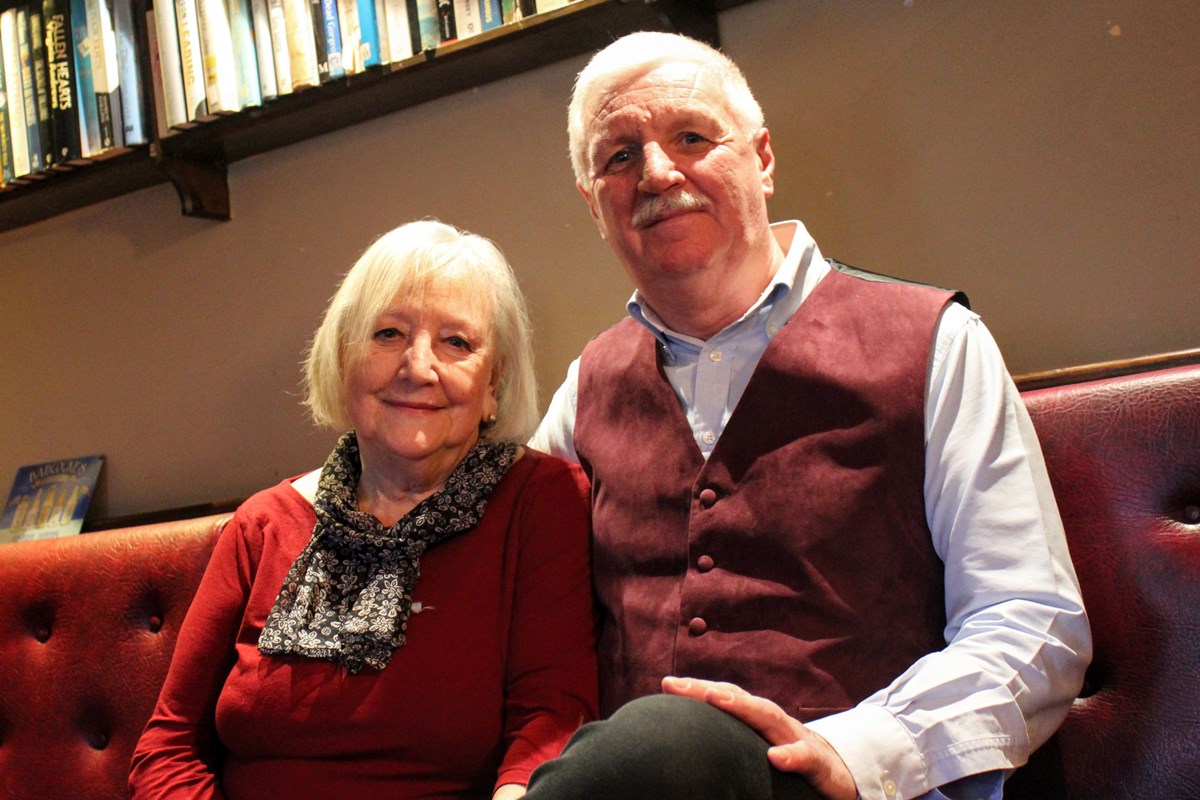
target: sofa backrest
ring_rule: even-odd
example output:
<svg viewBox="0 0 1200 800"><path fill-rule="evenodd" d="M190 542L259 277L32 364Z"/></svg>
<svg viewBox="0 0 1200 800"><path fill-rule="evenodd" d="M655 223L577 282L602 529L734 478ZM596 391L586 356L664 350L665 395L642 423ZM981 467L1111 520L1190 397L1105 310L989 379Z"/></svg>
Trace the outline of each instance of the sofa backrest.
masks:
<svg viewBox="0 0 1200 800"><path fill-rule="evenodd" d="M157 698L183 617L202 575L225 517L210 517L0 546L0 799L19 800L128 800L126 781L132 751Z"/></svg>
<svg viewBox="0 0 1200 800"><path fill-rule="evenodd" d="M1200 797L1200 366L1190 366L1028 392L1023 396L1038 432L1079 578L1093 633L1095 655L1083 691L1060 730L1008 783L1008 800L1125 800L1144 797L1160 800L1195 800Z"/></svg>
<svg viewBox="0 0 1200 800"><path fill-rule="evenodd" d="M1176 800L1200 799L1200 365L1026 392L1024 397L1040 437L1092 625L1096 652L1082 697L1076 701L1060 731L1008 782L1007 800L1126 800L1137 797ZM0 547L0 799L18 800L127 800L125 781L132 750L157 697L181 622L226 517L211 517Z"/></svg>

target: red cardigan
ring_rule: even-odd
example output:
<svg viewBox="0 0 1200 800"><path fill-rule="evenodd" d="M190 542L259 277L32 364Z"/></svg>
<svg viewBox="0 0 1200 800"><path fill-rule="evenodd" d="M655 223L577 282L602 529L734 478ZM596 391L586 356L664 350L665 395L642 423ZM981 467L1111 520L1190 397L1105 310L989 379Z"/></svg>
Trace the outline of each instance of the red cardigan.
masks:
<svg viewBox="0 0 1200 800"><path fill-rule="evenodd" d="M497 485L478 528L430 549L423 557L413 598L423 609L409 618L406 640L386 669L351 675L332 663L297 656L266 657L257 652L257 639L289 567L311 537L315 511L286 481L247 500L226 527L182 628L160 699L135 752L130 782L134 798L256 798L267 796L382 798L487 798L500 783L524 783L536 765L557 754L573 730L595 716L597 688L589 556L588 487L579 468L530 450Z"/></svg>

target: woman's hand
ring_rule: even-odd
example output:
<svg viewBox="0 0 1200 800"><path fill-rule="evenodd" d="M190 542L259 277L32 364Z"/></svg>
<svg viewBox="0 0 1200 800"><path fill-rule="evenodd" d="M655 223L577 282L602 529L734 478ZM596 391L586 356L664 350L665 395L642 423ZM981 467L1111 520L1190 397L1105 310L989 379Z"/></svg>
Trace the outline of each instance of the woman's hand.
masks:
<svg viewBox="0 0 1200 800"><path fill-rule="evenodd" d="M756 731L772 745L768 750L768 758L775 769L802 774L817 792L829 800L855 800L857 796L856 782L841 758L826 740L786 713L772 701L752 695L734 684L685 678L666 677L661 681L664 692L700 700L734 716Z"/></svg>
<svg viewBox="0 0 1200 800"><path fill-rule="evenodd" d="M493 796L492 800L517 800L526 794L526 786L518 784L504 784L497 788Z"/></svg>

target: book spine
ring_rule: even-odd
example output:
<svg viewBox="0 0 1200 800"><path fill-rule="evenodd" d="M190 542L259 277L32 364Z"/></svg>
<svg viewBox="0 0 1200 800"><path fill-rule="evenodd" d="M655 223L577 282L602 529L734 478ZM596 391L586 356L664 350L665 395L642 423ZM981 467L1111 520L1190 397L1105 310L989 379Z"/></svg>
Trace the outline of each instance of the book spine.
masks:
<svg viewBox="0 0 1200 800"><path fill-rule="evenodd" d="M326 46L326 53L329 66L329 80L336 79L344 76L342 40L337 5L337 0L320 0L322 25Z"/></svg>
<svg viewBox="0 0 1200 800"><path fill-rule="evenodd" d="M3 58L3 40L0 36L0 185L9 184L15 177L13 162L12 145Z"/></svg>
<svg viewBox="0 0 1200 800"><path fill-rule="evenodd" d="M360 57L361 31L356 0L335 0L340 36L340 44L342 56L342 67L345 74L350 75L362 72L364 68Z"/></svg>
<svg viewBox="0 0 1200 800"><path fill-rule="evenodd" d="M45 169L43 147L34 62L30 37L30 27L28 9L18 6L17 13L16 26L21 86L24 106L27 142L31 173L41 172Z"/></svg>
<svg viewBox="0 0 1200 800"><path fill-rule="evenodd" d="M454 0L436 0L436 5L439 36L439 43L446 43L454 41L458 38L454 9Z"/></svg>
<svg viewBox="0 0 1200 800"><path fill-rule="evenodd" d="M459 40L466 39L481 33L478 0L454 0L454 13L456 33Z"/></svg>
<svg viewBox="0 0 1200 800"><path fill-rule="evenodd" d="M123 136L123 145L128 146L147 143L148 135L142 89L142 82L137 59L138 51L133 20L132 0L114 0L113 7L121 104Z"/></svg>
<svg viewBox="0 0 1200 800"><path fill-rule="evenodd" d="M319 85L318 62L310 0L282 0L285 15L287 39L289 46L290 72L293 88L299 88Z"/></svg>
<svg viewBox="0 0 1200 800"><path fill-rule="evenodd" d="M146 30L151 81L151 90L153 94L153 104L156 129L159 138L166 136L170 130L170 125L167 118L162 61L158 36L158 25L154 10L154 0L147 0L146 17Z"/></svg>
<svg viewBox="0 0 1200 800"><path fill-rule="evenodd" d="M205 89L210 114L235 112L239 110L237 70L234 59L233 42L228 9L223 0L197 0L197 7Z"/></svg>
<svg viewBox="0 0 1200 800"><path fill-rule="evenodd" d="M184 91L185 115L189 124L208 115L207 97L205 85L203 52L201 41L198 10L196 0L174 0L176 27L180 58L180 66Z"/></svg>
<svg viewBox="0 0 1200 800"><path fill-rule="evenodd" d="M55 157L52 124L50 89L43 13L40 4L30 7L29 14L31 58L36 99L43 169L48 169L58 161Z"/></svg>
<svg viewBox="0 0 1200 800"><path fill-rule="evenodd" d="M358 58L364 70L382 63L382 45L380 39L380 22L377 16L375 0L352 0L356 6L359 28Z"/></svg>
<svg viewBox="0 0 1200 800"><path fill-rule="evenodd" d="M79 110L75 99L77 79L73 54L69 5L65 0L44 0L43 9L51 131L51 165L59 165L82 157L82 146Z"/></svg>
<svg viewBox="0 0 1200 800"><path fill-rule="evenodd" d="M161 115L166 128L188 123L186 96L184 88L182 63L174 0L148 0L147 17L148 28L153 24L156 42L150 47L152 59L157 53L162 91L155 95L161 98Z"/></svg>
<svg viewBox="0 0 1200 800"><path fill-rule="evenodd" d="M121 146L123 131L121 116L116 40L112 16L112 9L108 0L86 0L89 42L91 49L91 60L92 78L97 108L101 139L101 149L106 150Z"/></svg>
<svg viewBox="0 0 1200 800"><path fill-rule="evenodd" d="M324 17L321 0L307 0L309 7L309 12L311 16L317 67L317 72L320 83L329 82L329 65L327 49L327 42L324 32Z"/></svg>
<svg viewBox="0 0 1200 800"><path fill-rule="evenodd" d="M439 11L439 0L408 0L410 26L412 30L414 53L435 49L442 40L441 33L441 23Z"/></svg>
<svg viewBox="0 0 1200 800"><path fill-rule="evenodd" d="M255 49L259 80L260 96L263 101L273 99L278 96L278 80L275 69L275 57L272 41L270 17L268 0L251 0L251 8L253 20L253 44Z"/></svg>
<svg viewBox="0 0 1200 800"><path fill-rule="evenodd" d="M536 13L543 13L564 7L568 4L569 0L533 0L536 6Z"/></svg>
<svg viewBox="0 0 1200 800"><path fill-rule="evenodd" d="M86 157L94 156L102 151L102 146L92 72L92 47L90 41L88 17L86 11L86 0L69 0L72 46L72 56L75 67L76 79L75 101L80 121L81 143L81 156Z"/></svg>
<svg viewBox="0 0 1200 800"><path fill-rule="evenodd" d="M500 4L500 0L478 0L480 9L481 30L486 31L498 27L504 23L503 15Z"/></svg>
<svg viewBox="0 0 1200 800"><path fill-rule="evenodd" d="M19 178L30 173L28 130L25 113L25 104L21 81L20 57L17 40L17 9L9 9L0 14L0 45L4 62L6 94L13 161L14 178Z"/></svg>
<svg viewBox="0 0 1200 800"><path fill-rule="evenodd" d="M268 11L271 42L275 65L275 73L278 95L285 95L293 92L291 66L291 57L288 37L286 16L283 0L268 0Z"/></svg>
<svg viewBox="0 0 1200 800"><path fill-rule="evenodd" d="M383 0L371 0L374 9L379 47L378 51L379 57L381 63L390 63L393 59L391 55L391 48L388 36L388 26L386 13Z"/></svg>
<svg viewBox="0 0 1200 800"><path fill-rule="evenodd" d="M230 23L235 74L237 86L237 95L238 109L261 105L262 100L257 51L254 34L253 13L250 0L225 0Z"/></svg>
<svg viewBox="0 0 1200 800"><path fill-rule="evenodd" d="M409 13L409 5L407 0L382 0L384 6L391 61L399 61L410 57L414 54L412 20Z"/></svg>
<svg viewBox="0 0 1200 800"><path fill-rule="evenodd" d="M500 0L502 20L505 24L510 23L523 18L521 7L519 0Z"/></svg>

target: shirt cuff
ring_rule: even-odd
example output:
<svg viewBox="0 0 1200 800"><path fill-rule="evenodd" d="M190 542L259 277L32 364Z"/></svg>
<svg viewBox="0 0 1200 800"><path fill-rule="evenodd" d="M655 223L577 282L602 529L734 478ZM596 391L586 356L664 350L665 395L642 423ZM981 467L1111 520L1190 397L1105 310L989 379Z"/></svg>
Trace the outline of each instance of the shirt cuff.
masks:
<svg viewBox="0 0 1200 800"><path fill-rule="evenodd" d="M854 708L807 723L807 727L827 740L840 756L855 779L861 800L905 800L919 796L928 790L929 778L925 763L910 734L889 712L877 706L861 705Z"/></svg>

